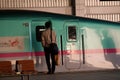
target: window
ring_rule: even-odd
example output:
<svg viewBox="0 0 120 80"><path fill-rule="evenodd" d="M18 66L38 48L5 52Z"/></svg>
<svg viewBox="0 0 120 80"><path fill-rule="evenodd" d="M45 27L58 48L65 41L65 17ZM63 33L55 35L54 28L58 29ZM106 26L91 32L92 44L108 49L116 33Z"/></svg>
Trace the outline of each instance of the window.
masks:
<svg viewBox="0 0 120 80"><path fill-rule="evenodd" d="M40 25L36 26L36 39L39 43L41 40L41 35L44 30L45 30L45 26L38 26Z"/></svg>
<svg viewBox="0 0 120 80"><path fill-rule="evenodd" d="M76 26L69 26L68 29L68 40L71 41L76 41L76 37L77 39L76 34Z"/></svg>

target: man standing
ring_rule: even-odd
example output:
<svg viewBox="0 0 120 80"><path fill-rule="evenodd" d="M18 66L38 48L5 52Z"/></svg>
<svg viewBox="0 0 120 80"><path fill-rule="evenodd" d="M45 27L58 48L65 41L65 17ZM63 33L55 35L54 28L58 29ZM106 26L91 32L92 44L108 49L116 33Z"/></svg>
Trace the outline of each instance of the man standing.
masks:
<svg viewBox="0 0 120 80"><path fill-rule="evenodd" d="M52 30L52 25L51 21L49 21L45 23L45 27L46 29L42 34L41 39L42 37L42 45L44 49L46 61L47 66L48 70L47 74L54 74L55 70L55 57L54 53L51 53L50 44L52 43L56 43L56 35L55 31ZM52 63L51 65L50 60L51 58Z"/></svg>

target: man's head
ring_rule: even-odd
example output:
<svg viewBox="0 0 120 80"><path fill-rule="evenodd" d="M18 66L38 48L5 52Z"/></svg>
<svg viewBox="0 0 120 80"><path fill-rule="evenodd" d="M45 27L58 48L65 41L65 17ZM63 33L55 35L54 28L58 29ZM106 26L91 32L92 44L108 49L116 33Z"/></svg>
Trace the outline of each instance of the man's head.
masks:
<svg viewBox="0 0 120 80"><path fill-rule="evenodd" d="M45 26L47 29L52 27L52 22L51 21L47 21L45 24Z"/></svg>

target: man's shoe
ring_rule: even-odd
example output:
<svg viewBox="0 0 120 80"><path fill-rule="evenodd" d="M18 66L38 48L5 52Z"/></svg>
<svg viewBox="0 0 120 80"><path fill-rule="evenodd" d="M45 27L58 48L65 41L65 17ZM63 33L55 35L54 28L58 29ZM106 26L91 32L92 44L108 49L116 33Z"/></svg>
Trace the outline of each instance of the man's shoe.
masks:
<svg viewBox="0 0 120 80"><path fill-rule="evenodd" d="M47 74L51 74L51 72L47 72Z"/></svg>
<svg viewBox="0 0 120 80"><path fill-rule="evenodd" d="M51 72L51 74L54 74L54 72Z"/></svg>

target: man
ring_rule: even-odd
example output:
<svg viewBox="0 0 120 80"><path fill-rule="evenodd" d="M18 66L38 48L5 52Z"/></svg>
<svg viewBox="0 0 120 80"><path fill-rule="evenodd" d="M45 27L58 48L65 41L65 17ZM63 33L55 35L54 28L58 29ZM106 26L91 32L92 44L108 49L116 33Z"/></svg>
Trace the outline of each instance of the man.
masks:
<svg viewBox="0 0 120 80"><path fill-rule="evenodd" d="M44 49L46 61L47 66L48 70L47 74L54 74L55 70L55 57L54 53L51 53L50 49L51 51L50 46L51 43L56 43L56 35L55 31L52 30L52 25L51 21L49 21L45 23L46 30L43 32L41 37L42 39L42 45ZM52 63L51 65L50 60L51 58Z"/></svg>

